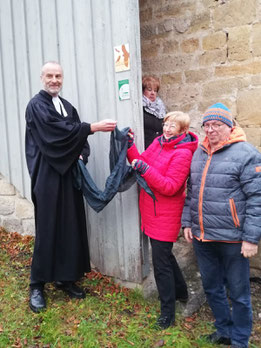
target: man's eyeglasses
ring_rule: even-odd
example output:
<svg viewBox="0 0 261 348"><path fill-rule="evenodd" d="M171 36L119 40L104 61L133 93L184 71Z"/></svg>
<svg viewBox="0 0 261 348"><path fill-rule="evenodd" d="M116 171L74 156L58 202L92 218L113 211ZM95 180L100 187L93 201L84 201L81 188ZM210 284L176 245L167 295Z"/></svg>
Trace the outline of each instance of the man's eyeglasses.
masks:
<svg viewBox="0 0 261 348"><path fill-rule="evenodd" d="M205 130L203 131L208 131L210 128L215 131L218 131L221 126L223 126L223 124L204 124L200 127L203 129Z"/></svg>
<svg viewBox="0 0 261 348"><path fill-rule="evenodd" d="M163 122L163 127L166 128L170 128L168 129L174 130L178 127L177 126L176 124L164 123Z"/></svg>

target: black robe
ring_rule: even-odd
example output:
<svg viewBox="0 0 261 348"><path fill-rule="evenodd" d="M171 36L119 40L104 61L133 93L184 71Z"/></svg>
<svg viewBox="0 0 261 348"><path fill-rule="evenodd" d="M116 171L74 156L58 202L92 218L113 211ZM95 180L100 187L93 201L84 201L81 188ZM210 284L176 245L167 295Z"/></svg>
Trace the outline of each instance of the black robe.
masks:
<svg viewBox="0 0 261 348"><path fill-rule="evenodd" d="M42 90L30 100L26 110L26 157L29 173L31 177L31 187L32 199L35 209L35 222L36 232L34 249L31 272L31 282L76 281L86 272L90 271L90 264L85 215L82 193L75 188L73 184L72 170L81 153L85 163L90 153L87 137L91 133L90 124L86 123L81 123L76 109L65 99L60 98L69 116L64 117L57 112L52 101L52 96Z"/></svg>

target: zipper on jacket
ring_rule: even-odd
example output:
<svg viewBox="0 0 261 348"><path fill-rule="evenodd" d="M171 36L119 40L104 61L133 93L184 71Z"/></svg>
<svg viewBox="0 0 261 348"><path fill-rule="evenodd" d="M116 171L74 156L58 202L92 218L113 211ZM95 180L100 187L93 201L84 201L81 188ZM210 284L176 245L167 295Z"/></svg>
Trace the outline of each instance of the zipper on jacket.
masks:
<svg viewBox="0 0 261 348"><path fill-rule="evenodd" d="M161 147L159 152L158 155L159 156L163 149L163 143L160 143L160 145Z"/></svg>
<svg viewBox="0 0 261 348"><path fill-rule="evenodd" d="M156 217L156 201L154 200L153 199L154 203L154 214Z"/></svg>
<svg viewBox="0 0 261 348"><path fill-rule="evenodd" d="M204 235L203 216L203 195L205 184L206 177L210 163L212 158L212 154L209 154L208 157L207 161L204 168L202 176L200 189L199 196L199 208L198 206L199 214L199 218L200 232L201 230L200 236L200 240L202 240L204 239Z"/></svg>
<svg viewBox="0 0 261 348"><path fill-rule="evenodd" d="M233 198L230 198L229 201L232 216L235 226L236 227L240 227L240 224L237 213L235 203Z"/></svg>

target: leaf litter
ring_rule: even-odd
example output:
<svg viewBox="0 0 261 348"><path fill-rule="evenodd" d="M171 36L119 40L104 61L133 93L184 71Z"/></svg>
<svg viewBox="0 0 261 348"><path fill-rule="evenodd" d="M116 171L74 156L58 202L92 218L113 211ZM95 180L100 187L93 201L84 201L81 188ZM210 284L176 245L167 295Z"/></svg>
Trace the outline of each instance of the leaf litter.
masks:
<svg viewBox="0 0 261 348"><path fill-rule="evenodd" d="M173 346L177 348L196 347L208 347L198 339L202 333L213 331L213 318L208 305L203 306L199 312L188 318L178 317L176 328L163 331L157 331L153 329L155 321L160 312L158 303L144 300L141 295L132 290L121 286L112 279L94 270L86 274L81 284L87 292L86 303L78 300L70 300L65 295L57 294L56 290L52 284L47 284L48 302L48 310L35 316L28 308L28 296L27 291L34 237L22 236L17 233L8 233L0 226L0 266L1 270L0 287L0 318L5 314L6 320L0 324L0 347L13 347L17 348L32 347L36 348L63 347L113 347L169 347ZM251 282L252 299L254 312L254 324L250 347L254 348L261 347L261 306L260 302L261 284L257 282ZM26 298L21 304L16 302L18 298ZM20 285L19 294L15 291ZM89 334L95 330L94 335Z"/></svg>

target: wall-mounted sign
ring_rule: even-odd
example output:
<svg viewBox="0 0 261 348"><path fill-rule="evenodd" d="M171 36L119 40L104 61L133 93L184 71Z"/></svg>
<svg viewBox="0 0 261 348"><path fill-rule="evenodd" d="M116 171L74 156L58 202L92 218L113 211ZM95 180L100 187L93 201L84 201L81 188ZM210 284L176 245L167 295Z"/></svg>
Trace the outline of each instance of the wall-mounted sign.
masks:
<svg viewBox="0 0 261 348"><path fill-rule="evenodd" d="M129 48L129 44L127 43L128 44L123 44L119 46L115 46L114 49L114 53L115 71L118 72L125 71L130 69L130 59Z"/></svg>
<svg viewBox="0 0 261 348"><path fill-rule="evenodd" d="M130 99L129 81L128 79L127 79L123 80L118 81L119 100L123 100Z"/></svg>

